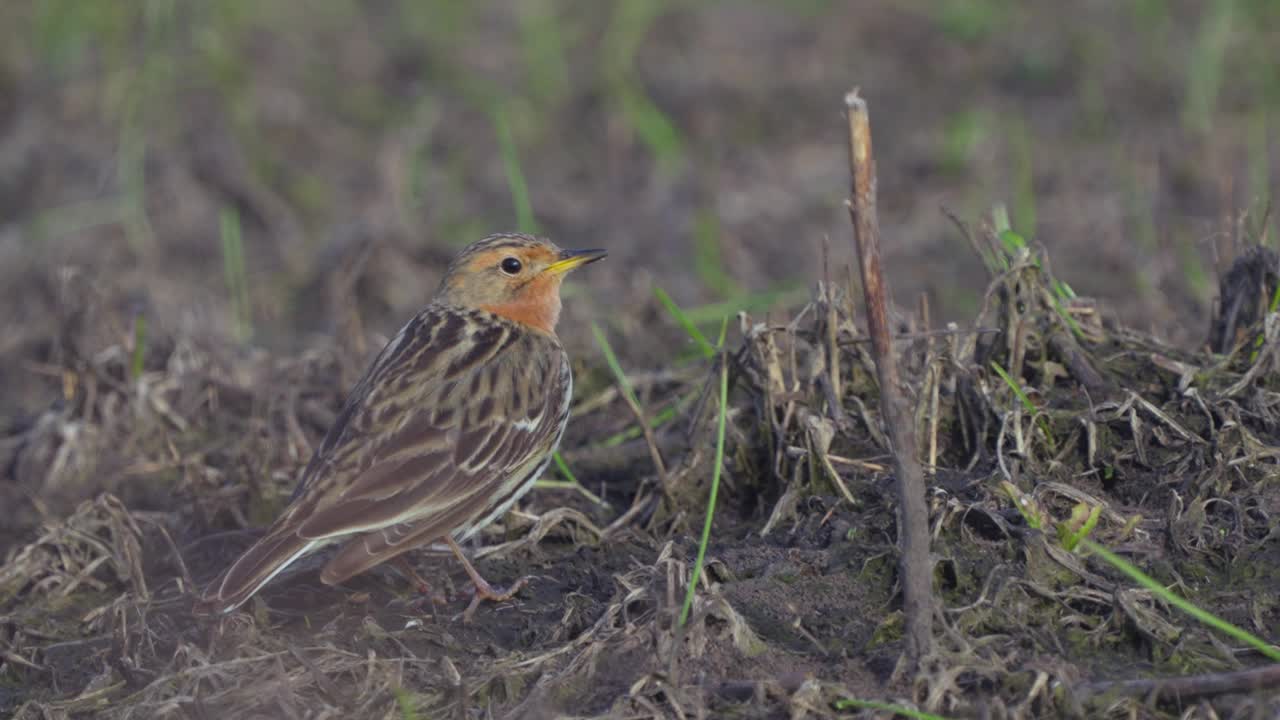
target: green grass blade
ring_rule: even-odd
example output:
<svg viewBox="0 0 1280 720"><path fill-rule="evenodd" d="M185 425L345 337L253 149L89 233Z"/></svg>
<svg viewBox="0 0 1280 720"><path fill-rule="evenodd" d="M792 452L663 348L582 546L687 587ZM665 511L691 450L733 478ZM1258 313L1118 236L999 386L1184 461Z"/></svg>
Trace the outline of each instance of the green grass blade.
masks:
<svg viewBox="0 0 1280 720"><path fill-rule="evenodd" d="M667 9L667 3L654 0L623 0L613 4L613 11L602 42L603 54L599 61L606 90L630 128L655 157L660 174L672 174L681 170L685 165L683 143L680 133L675 124L649 97L635 72L636 60L640 47L653 25Z"/></svg>
<svg viewBox="0 0 1280 720"><path fill-rule="evenodd" d="M1059 541L1065 549L1074 552L1078 545L1092 532L1101 516L1102 506L1090 506L1085 503L1078 503L1072 510L1070 518L1067 522L1059 523L1058 528Z"/></svg>
<svg viewBox="0 0 1280 720"><path fill-rule="evenodd" d="M555 107L569 93L570 79L562 32L563 22L549 3L531 4L535 6L529 11L516 13L520 24L520 33L529 74L529 85L533 95L543 107Z"/></svg>
<svg viewBox="0 0 1280 720"><path fill-rule="evenodd" d="M1054 308L1057 313L1072 332L1077 339L1084 339L1084 335L1082 330L1074 319L1066 309L1062 302L1062 298L1058 295L1053 297Z"/></svg>
<svg viewBox="0 0 1280 720"><path fill-rule="evenodd" d="M1026 240L1019 234L1011 230L1004 230L999 233L999 238L1004 246L1005 250L1011 258L1016 256L1027 248Z"/></svg>
<svg viewBox="0 0 1280 720"><path fill-rule="evenodd" d="M992 211L993 225L1002 244L1004 253L997 258L1005 270L1010 269L1009 261L1016 258L1024 252L1029 252L1029 246L1025 238L1010 228L1008 210L1001 204L994 207ZM1047 276L1038 258L1033 258L1034 266L1046 276L1051 292L1055 311L1078 339L1084 339L1083 331L1062 303L1076 298L1074 290L1067 284Z"/></svg>
<svg viewBox="0 0 1280 720"><path fill-rule="evenodd" d="M654 155L660 172L668 175L677 173L684 165L683 143L675 126L662 110L650 99L637 82L628 80L619 84L616 90L623 113L638 136Z"/></svg>
<svg viewBox="0 0 1280 720"><path fill-rule="evenodd" d="M649 419L649 426L655 429L668 422L674 418L679 410L685 406L691 400L691 396L682 396L672 405L664 408ZM643 435L642 429L638 427L630 427L599 442L599 447L615 447L627 441L635 439Z"/></svg>
<svg viewBox="0 0 1280 720"><path fill-rule="evenodd" d="M1019 385L998 362L992 360L991 365L993 369L1011 389L1015 394L1028 412L1035 414L1038 409Z"/></svg>
<svg viewBox="0 0 1280 720"><path fill-rule="evenodd" d="M134 317L133 348L130 366L130 378L136 381L143 373L145 366L145 360L147 336L147 321L145 316L140 313Z"/></svg>
<svg viewBox="0 0 1280 720"><path fill-rule="evenodd" d="M701 210L696 218L693 236L694 242L694 271L704 285L722 298L742 295L742 289L727 271L721 248L721 230L718 216L711 210Z"/></svg>
<svg viewBox="0 0 1280 720"><path fill-rule="evenodd" d="M866 709L886 711L915 720L948 720L945 717L892 704L879 702L853 699L842 699L836 701L835 705L838 710L855 710Z"/></svg>
<svg viewBox="0 0 1280 720"><path fill-rule="evenodd" d="M571 471L560 452L556 451L553 455L553 460L558 470L569 482L578 484L578 481L574 473Z"/></svg>
<svg viewBox="0 0 1280 720"><path fill-rule="evenodd" d="M392 691L396 701L400 714L401 720L419 720L420 716L417 711L413 695L402 688L393 688Z"/></svg>
<svg viewBox="0 0 1280 720"><path fill-rule="evenodd" d="M597 323L593 321L591 326L593 335L603 354L607 364L619 385L621 392L625 394L628 399L638 407L640 404L628 379L618 360L616 355L604 332Z"/></svg>
<svg viewBox="0 0 1280 720"><path fill-rule="evenodd" d="M1007 206L1001 202L992 207L991 214L993 227L998 234L1012 229Z"/></svg>
<svg viewBox="0 0 1280 720"><path fill-rule="evenodd" d="M740 311L754 312L766 310L776 305L785 306L806 301L811 293L806 287L791 287L777 290L746 294L723 301L685 310L686 317L697 326L719 321Z"/></svg>
<svg viewBox="0 0 1280 720"><path fill-rule="evenodd" d="M1036 234L1037 224L1037 200L1035 192L1035 177L1033 161L1034 141L1027 123L1020 115L1009 115L1010 126L1007 130L1012 158L1014 194L1014 216L1017 220L1017 226L1033 238Z"/></svg>
<svg viewBox="0 0 1280 720"><path fill-rule="evenodd" d="M999 487L1011 501L1029 527L1040 530L1046 523L1043 511L1035 500L1024 493L1009 481L1001 481Z"/></svg>
<svg viewBox="0 0 1280 720"><path fill-rule="evenodd" d="M682 327L698 347L703 356L707 358L714 357L715 349L689 317L661 287L654 286L655 295L659 301L672 316L676 323Z"/></svg>
<svg viewBox="0 0 1280 720"><path fill-rule="evenodd" d="M1254 347L1250 354L1250 363L1256 362L1259 354L1265 343L1265 334L1260 333L1254 343ZM1275 313L1280 305L1280 284L1278 284L1274 291L1268 307L1268 313Z"/></svg>
<svg viewBox="0 0 1280 720"><path fill-rule="evenodd" d="M550 489L569 489L577 491L594 504L606 508L610 505L597 495L580 483L563 458L560 452L556 451L553 455L553 460L559 473L566 479L562 481L550 480L544 478L536 481L535 487Z"/></svg>
<svg viewBox="0 0 1280 720"><path fill-rule="evenodd" d="M500 105L493 110L493 122L498 141L509 190L513 201L518 227L521 232L535 234L539 232L532 208L527 182L519 158L518 149L510 127L507 113Z"/></svg>
<svg viewBox="0 0 1280 720"><path fill-rule="evenodd" d="M1159 597L1204 624L1251 646L1273 661L1280 662L1280 647L1268 643L1260 638L1197 606L1169 590L1157 581L1132 564L1115 554L1105 547L1089 539L1083 539L1082 545Z"/></svg>
<svg viewBox="0 0 1280 720"><path fill-rule="evenodd" d="M712 479L705 519L695 563L679 618L679 625L683 626L687 621L705 561L706 550L709 543L723 462L726 430L728 383L728 360L722 358L720 372L719 405L717 423L717 432ZM721 331L721 340L723 340L726 324Z"/></svg>
<svg viewBox="0 0 1280 720"><path fill-rule="evenodd" d="M233 332L238 342L247 342L252 334L252 318L241 227L238 215L233 209L226 208L222 210L219 217L220 225L220 235L223 258L224 274L231 306Z"/></svg>
<svg viewBox="0 0 1280 720"><path fill-rule="evenodd" d="M1215 0L1210 2L1202 15L1196 38L1189 54L1187 86L1184 93L1181 118L1184 129L1206 134L1211 131L1224 75L1224 62L1233 32L1235 1L1231 0Z"/></svg>
<svg viewBox="0 0 1280 720"><path fill-rule="evenodd" d="M1038 414L1038 409L1019 385L997 361L991 361L991 365L994 370L1012 390L1029 413L1034 416ZM1041 415L1038 423L1050 446L1054 446L1055 444L1051 431L1045 418Z"/></svg>

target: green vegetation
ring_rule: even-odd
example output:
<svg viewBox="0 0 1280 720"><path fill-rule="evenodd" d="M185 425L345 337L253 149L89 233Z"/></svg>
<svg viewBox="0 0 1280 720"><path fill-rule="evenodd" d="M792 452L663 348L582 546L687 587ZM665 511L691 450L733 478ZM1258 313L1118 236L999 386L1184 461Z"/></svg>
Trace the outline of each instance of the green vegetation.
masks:
<svg viewBox="0 0 1280 720"><path fill-rule="evenodd" d="M135 381L140 378L145 368L147 322L144 314L138 313L134 318L131 359L130 364L130 378Z"/></svg>
<svg viewBox="0 0 1280 720"><path fill-rule="evenodd" d="M714 357L715 349L696 325L669 295L660 286L654 286L654 292L656 297L663 306L672 316L678 325L688 334L704 357L709 358Z"/></svg>
<svg viewBox="0 0 1280 720"><path fill-rule="evenodd" d="M1274 662L1280 662L1280 646L1273 645L1180 597L1133 565L1101 545L1091 540L1083 539L1082 545L1162 599L1205 625L1247 644Z"/></svg>
<svg viewBox="0 0 1280 720"><path fill-rule="evenodd" d="M528 187L520 161L518 150L509 124L506 110L499 105L492 110L494 126L500 149L509 189L514 205L517 226L521 232L536 234L538 229L529 195Z"/></svg>
<svg viewBox="0 0 1280 720"><path fill-rule="evenodd" d="M1211 132L1223 78L1225 56L1234 21L1236 0L1214 0L1206 3L1197 38L1187 65L1188 73L1187 88L1182 113L1183 125L1189 129L1203 133Z"/></svg>
<svg viewBox="0 0 1280 720"><path fill-rule="evenodd" d="M704 285L722 298L738 296L744 293L742 289L726 270L726 265L721 250L720 225L718 217L712 211L704 210L698 214L694 229L694 269Z"/></svg>
<svg viewBox="0 0 1280 720"><path fill-rule="evenodd" d="M1013 165L1012 174L1014 205L1014 216L1017 226L1033 236L1037 230L1038 217L1033 160L1033 141L1030 128L1020 115L1009 115L1005 119Z"/></svg>
<svg viewBox="0 0 1280 720"><path fill-rule="evenodd" d="M1082 549L1094 554L1172 606L1177 608L1208 627L1245 643L1273 661L1280 662L1280 648L1184 599L1138 568L1104 546L1088 538L1097 524L1102 511L1102 507L1079 503L1072 508L1070 520L1056 524L1059 542L1069 551L1076 552ZM1052 518L1035 500L1024 494L1009 482L1003 482L1001 487L1030 528L1042 529L1052 522Z"/></svg>
<svg viewBox="0 0 1280 720"><path fill-rule="evenodd" d="M553 455L554 464L557 470L564 480L551 480L544 477L537 480L534 487L545 489L568 489L579 493L595 505L605 508L611 507L604 500L581 484L564 459L561 453L557 450Z"/></svg>
<svg viewBox="0 0 1280 720"><path fill-rule="evenodd" d="M952 174L960 174L968 169L974 154L982 143L988 138L992 119L986 111L980 108L957 113L951 117L945 130L942 151L942 164L945 171Z"/></svg>
<svg viewBox="0 0 1280 720"><path fill-rule="evenodd" d="M649 96L643 87L635 70L642 41L666 9L666 0L616 0L602 46L604 50L600 65L604 85L632 130L655 157L660 172L673 174L683 169L685 160L683 144L677 127Z"/></svg>
<svg viewBox="0 0 1280 720"><path fill-rule="evenodd" d="M422 717L419 713L415 699L414 694L407 690L400 688L395 688L393 692L402 720L418 720Z"/></svg>
<svg viewBox="0 0 1280 720"><path fill-rule="evenodd" d="M622 367L612 346L602 328L597 324L593 322L591 327L593 336L603 355L608 367L613 374L620 391L631 406L639 408L640 404L630 381Z"/></svg>
<svg viewBox="0 0 1280 720"><path fill-rule="evenodd" d="M234 336L239 342L247 342L253 334L252 311L241 228L238 215L233 209L224 209L220 216L220 233L225 284L230 302L231 325Z"/></svg>
<svg viewBox="0 0 1280 720"><path fill-rule="evenodd" d="M539 147L560 133L582 80L570 72L571 60L593 70L586 82L599 90L611 113L654 159L658 173L670 177L691 171L689 129L655 97L645 73L645 41L671 14L696 12L698 6L676 1L618 0L605 9L598 21L604 34L594 41L590 22L564 0L536 0L514 15L514 45L522 75L501 84L466 58L466 38L481 37L488 21L483 6L442 1L393 2L375 17L355 0L320 0L301 21L279 6L237 0L206 5L170 0L107 4L75 0L54 0L0 12L8 45L40 62L56 79L96 77L94 103L116 132L116 194L92 202L45 209L45 233L59 236L85 225L120 224L134 252L143 253L157 243L145 199L150 181L146 158L178 139L183 87L211 92L223 106L231 129L259 183L277 190L302 212L307 228L327 228L337 219L329 181L303 168L290 167L289 149L263 132L269 113L253 95L255 43L266 32L283 51L302 53L305 78L300 103L337 109L357 132L375 132L409 122L432 122L422 114L422 96L369 82L339 87L332 80L337 59L325 55L323 38L367 23L380 42L409 59L423 59L429 86L447 88L490 119L514 202L515 224L530 232L538 227L528 187L539 182L520 164L519 148ZM1249 197L1263 199L1272 181L1265 143L1280 108L1280 81L1268 49L1280 12L1265 0L1213 0L1197 8L1191 53L1176 54L1168 37L1183 24L1173 4L1160 0L1129 3L1130 29L1147 64L1169 76L1183 78L1181 120L1184 127L1203 134L1213 127L1233 76L1248 97ZM1011 43L1010 58L1028 69L1049 62L1048 77L1073 57L1086 62L1074 75L1082 122L1105 140L1104 110L1113 100L1106 76L1114 72L1113 46L1093 33L1073 37L1071 55L1044 60L1020 37L1030 11L1008 0L946 0L907 4L950 39L967 45ZM1006 137L1010 201L1016 226L1034 236L1040 221L1033 180L1039 139L1020 112L978 104L950 116L942 130L941 165L948 173L960 173L995 132ZM417 145L411 154L411 193L404 204L417 223L426 214L432 226L422 235L457 240L491 227L465 206L482 148L447 147L440 156ZM709 292L725 300L747 293L726 271L717 241L719 219L712 213L698 214L689 259ZM1212 285L1193 239L1177 242L1186 282L1207 299ZM817 22L839 5L811 0L773 9ZM423 176L435 173L448 191L424 197Z"/></svg>
<svg viewBox="0 0 1280 720"><path fill-rule="evenodd" d="M1006 0L940 0L930 4L930 9L935 15L935 20L944 32L955 40L968 43L980 42L1000 32L1009 20L1014 4Z"/></svg>
<svg viewBox="0 0 1280 720"><path fill-rule="evenodd" d="M837 710L878 710L891 713L895 716L905 717L914 720L947 720L944 716L923 712L888 703L845 698L836 701L835 705Z"/></svg>
<svg viewBox="0 0 1280 720"><path fill-rule="evenodd" d="M724 343L728 322L727 317L723 323L717 345L722 353L718 368L719 382L716 441L711 480L704 521L697 554L679 617L679 625L684 626L688 619L697 587L703 571L707 548L709 544L713 525L713 521L725 455L725 441L728 407L728 361L723 354Z"/></svg>

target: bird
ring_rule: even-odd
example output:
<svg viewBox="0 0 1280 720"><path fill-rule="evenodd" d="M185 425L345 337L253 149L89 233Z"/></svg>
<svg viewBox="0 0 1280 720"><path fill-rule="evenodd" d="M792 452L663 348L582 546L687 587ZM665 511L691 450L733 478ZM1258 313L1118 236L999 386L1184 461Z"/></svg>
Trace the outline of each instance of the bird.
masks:
<svg viewBox="0 0 1280 720"><path fill-rule="evenodd" d="M526 579L506 589L491 586L472 566L459 545L503 515L530 490L558 447L569 418L572 378L569 359L555 332L561 309L560 287L567 272L607 257L604 249L563 250L549 240L519 233L490 235L467 246L451 262L433 299L386 344L348 395L338 415L303 471L289 503L263 535L209 585L194 607L197 615L226 614L237 609L293 562L328 545L342 545L320 572L320 581L332 586L388 561L403 570L424 594L428 586L402 556L408 551L444 540L462 564L476 590L468 616L480 600L509 600Z"/></svg>

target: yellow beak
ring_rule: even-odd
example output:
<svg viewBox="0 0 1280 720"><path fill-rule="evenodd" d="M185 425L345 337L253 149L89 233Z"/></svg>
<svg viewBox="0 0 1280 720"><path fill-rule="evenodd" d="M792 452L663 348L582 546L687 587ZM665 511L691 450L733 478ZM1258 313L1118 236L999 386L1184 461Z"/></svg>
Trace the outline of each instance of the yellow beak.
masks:
<svg viewBox="0 0 1280 720"><path fill-rule="evenodd" d="M562 274L581 266L607 257L607 252L602 249L588 249L586 250L566 250L561 253L561 259L546 267L544 272L555 274Z"/></svg>

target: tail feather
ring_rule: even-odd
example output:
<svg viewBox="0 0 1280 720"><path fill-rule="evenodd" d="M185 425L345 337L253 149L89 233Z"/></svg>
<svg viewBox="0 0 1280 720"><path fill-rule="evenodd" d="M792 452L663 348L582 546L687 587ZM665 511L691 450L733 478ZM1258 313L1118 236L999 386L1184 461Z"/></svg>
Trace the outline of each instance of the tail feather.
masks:
<svg viewBox="0 0 1280 720"><path fill-rule="evenodd" d="M302 538L290 530L269 533L244 552L206 591L198 608L205 613L220 614L230 613L249 599L268 582L292 563L310 551L321 541L314 539Z"/></svg>
<svg viewBox="0 0 1280 720"><path fill-rule="evenodd" d="M444 533L437 521L423 521L402 523L354 538L345 543L335 556L328 561L320 575L320 580L329 586L344 582L354 576L421 546L424 542L440 538Z"/></svg>

